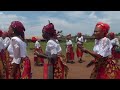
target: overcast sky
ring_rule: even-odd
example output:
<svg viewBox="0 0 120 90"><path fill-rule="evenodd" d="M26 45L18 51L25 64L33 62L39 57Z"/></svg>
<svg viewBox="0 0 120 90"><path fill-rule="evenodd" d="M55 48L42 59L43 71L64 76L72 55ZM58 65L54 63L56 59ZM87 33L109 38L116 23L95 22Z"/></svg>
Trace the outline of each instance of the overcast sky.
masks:
<svg viewBox="0 0 120 90"><path fill-rule="evenodd" d="M0 29L4 30L4 31L8 30L8 28L11 22L15 20L17 20L21 21L24 25L26 29L25 35L28 36L40 36L42 35L41 31L44 25L48 24L48 20L50 20L55 26L56 30L62 30L64 35L71 33L72 35L76 35L76 33L81 32L84 34L92 35L95 26L98 21L102 21L108 23L110 26L110 31L117 33L119 33L120 31L120 11L0 11Z"/></svg>

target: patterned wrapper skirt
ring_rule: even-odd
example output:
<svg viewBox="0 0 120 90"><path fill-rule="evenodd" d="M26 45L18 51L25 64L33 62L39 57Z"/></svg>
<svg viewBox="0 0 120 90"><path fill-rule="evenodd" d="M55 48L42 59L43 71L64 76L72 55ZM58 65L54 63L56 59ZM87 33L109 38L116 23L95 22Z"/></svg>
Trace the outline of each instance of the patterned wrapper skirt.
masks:
<svg viewBox="0 0 120 90"><path fill-rule="evenodd" d="M76 53L77 57L79 58L83 56L83 53L78 46L77 44Z"/></svg>
<svg viewBox="0 0 120 90"><path fill-rule="evenodd" d="M5 70L3 59L3 54L4 53L0 52L0 79L4 79L5 77L4 73L5 75L5 73L4 69Z"/></svg>
<svg viewBox="0 0 120 90"><path fill-rule="evenodd" d="M74 60L74 53L73 48L70 44L69 46L67 46L66 52L66 56L67 60Z"/></svg>
<svg viewBox="0 0 120 90"><path fill-rule="evenodd" d="M95 67L94 67L90 77L92 79L120 79L120 70L117 64L116 65L116 61L112 58L105 58L107 59L100 60L96 60L95 65Z"/></svg>
<svg viewBox="0 0 120 90"><path fill-rule="evenodd" d="M21 70L21 79L31 79L32 78L31 73L31 63L29 58L27 57L23 58L22 59L22 63L20 64Z"/></svg>
<svg viewBox="0 0 120 90"><path fill-rule="evenodd" d="M9 53L6 49L5 51L4 49L2 57L3 59L4 66L5 70L4 68L5 74L4 72L5 76L5 79L10 79L11 77L11 75L13 67L12 63L11 63L13 59L12 57L9 57ZM16 79L20 79L21 76L20 73L21 75L20 70L20 66L19 68L18 66L17 71L14 78Z"/></svg>
<svg viewBox="0 0 120 90"><path fill-rule="evenodd" d="M50 64L44 63L43 77L43 79L63 79L67 78L69 68L68 67L66 64L66 60L64 56L62 55L60 56L58 56L57 62L53 65L54 64Z"/></svg>
<svg viewBox="0 0 120 90"><path fill-rule="evenodd" d="M38 57L38 56L34 54L34 61L36 64L43 64L44 62L44 58ZM43 53L42 49L40 48L38 49L34 49L34 53L37 51L37 52L42 53Z"/></svg>
<svg viewBox="0 0 120 90"><path fill-rule="evenodd" d="M3 55L4 62L3 60L5 68L5 77L6 79L10 79L10 73L11 69L10 71L11 67L11 64L12 60L9 56L9 52L6 50L4 50Z"/></svg>
<svg viewBox="0 0 120 90"><path fill-rule="evenodd" d="M11 63L13 59L12 57L8 57L7 66L7 74L6 72L7 76L7 79L10 79L13 67L13 64ZM20 64L17 68L17 72L16 70L15 75L14 79L20 79L21 77Z"/></svg>
<svg viewBox="0 0 120 90"><path fill-rule="evenodd" d="M112 54L115 59L120 59L120 53L116 52L115 50L115 46L113 46L112 50Z"/></svg>

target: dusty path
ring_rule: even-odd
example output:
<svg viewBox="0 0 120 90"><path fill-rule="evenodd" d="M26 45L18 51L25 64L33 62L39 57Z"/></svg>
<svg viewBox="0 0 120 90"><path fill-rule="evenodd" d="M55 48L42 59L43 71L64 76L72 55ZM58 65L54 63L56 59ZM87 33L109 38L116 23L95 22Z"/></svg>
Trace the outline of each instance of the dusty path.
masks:
<svg viewBox="0 0 120 90"><path fill-rule="evenodd" d="M84 54L83 59L86 61L82 63L78 63L77 59L75 57L75 63L73 64L69 64L68 62L69 70L68 79L89 79L89 77L93 68L93 66L89 67L90 68L86 68L86 66L89 62L89 61L93 59L92 57L86 54ZM29 56L31 60L32 70L32 79L43 79L43 66L35 66L34 63L33 58L33 54L31 53L30 52Z"/></svg>

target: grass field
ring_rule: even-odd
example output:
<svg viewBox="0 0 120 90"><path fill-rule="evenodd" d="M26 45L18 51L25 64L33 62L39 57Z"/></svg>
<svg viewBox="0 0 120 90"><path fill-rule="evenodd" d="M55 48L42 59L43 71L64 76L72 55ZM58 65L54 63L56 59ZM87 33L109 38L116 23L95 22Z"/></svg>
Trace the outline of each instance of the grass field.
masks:
<svg viewBox="0 0 120 90"><path fill-rule="evenodd" d="M85 42L84 45L84 47L90 50L94 49L93 48L94 42L90 41L92 42L88 41L90 42ZM31 42L29 44L28 42L28 46L27 49L29 55L30 51L31 53L34 47L34 44L36 43ZM67 43L63 42L60 42L60 44L62 48L62 52L65 56L65 49L66 51L65 44ZM43 51L45 52L46 42L40 42L41 46ZM74 42L73 41L74 51L75 53L76 47L76 43Z"/></svg>

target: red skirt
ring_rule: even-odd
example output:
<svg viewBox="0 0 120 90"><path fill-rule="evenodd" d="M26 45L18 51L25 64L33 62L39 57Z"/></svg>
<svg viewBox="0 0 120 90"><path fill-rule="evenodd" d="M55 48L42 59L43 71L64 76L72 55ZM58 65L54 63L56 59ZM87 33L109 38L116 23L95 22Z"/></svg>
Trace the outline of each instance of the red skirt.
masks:
<svg viewBox="0 0 120 90"><path fill-rule="evenodd" d="M0 69L2 69L2 73L4 77L4 78L8 78L7 75L7 70L8 72L7 67L7 61L6 52L8 51L2 50L0 53L1 63L3 67Z"/></svg>
<svg viewBox="0 0 120 90"><path fill-rule="evenodd" d="M31 77L31 63L29 58L27 57L26 57L22 59L23 63L22 61L21 68L21 79L31 79L32 75Z"/></svg>
<svg viewBox="0 0 120 90"><path fill-rule="evenodd" d="M80 58L81 57L82 59L83 53L80 49L80 48L77 47L76 52L77 57Z"/></svg>
<svg viewBox="0 0 120 90"><path fill-rule="evenodd" d="M120 59L120 53L116 52L115 50L115 46L113 46L112 50L112 54L115 59Z"/></svg>
<svg viewBox="0 0 120 90"><path fill-rule="evenodd" d="M91 74L90 78L95 79L120 79L120 70L118 66L119 65L117 65L115 60L111 58L104 60L99 60L99 61L95 63L95 66Z"/></svg>
<svg viewBox="0 0 120 90"><path fill-rule="evenodd" d="M43 65L44 61L44 58L38 57L38 56L34 54L34 58L34 62L38 64L40 63L41 64L42 63ZM34 49L34 53L37 51L37 52L42 53L43 53L42 49L40 48L38 49Z"/></svg>
<svg viewBox="0 0 120 90"><path fill-rule="evenodd" d="M66 64L66 62L64 58L65 57L62 57L58 56L58 60L57 61L54 65L52 64L48 64L44 63L43 77L43 79L49 79L48 76L48 71L49 73L48 68L49 66L53 65L54 70L53 68L54 72L53 70L54 79L63 79L67 77L68 72L68 68Z"/></svg>
<svg viewBox="0 0 120 90"><path fill-rule="evenodd" d="M73 47L72 46L68 46L67 48L66 55L67 60L74 60L74 54Z"/></svg>

